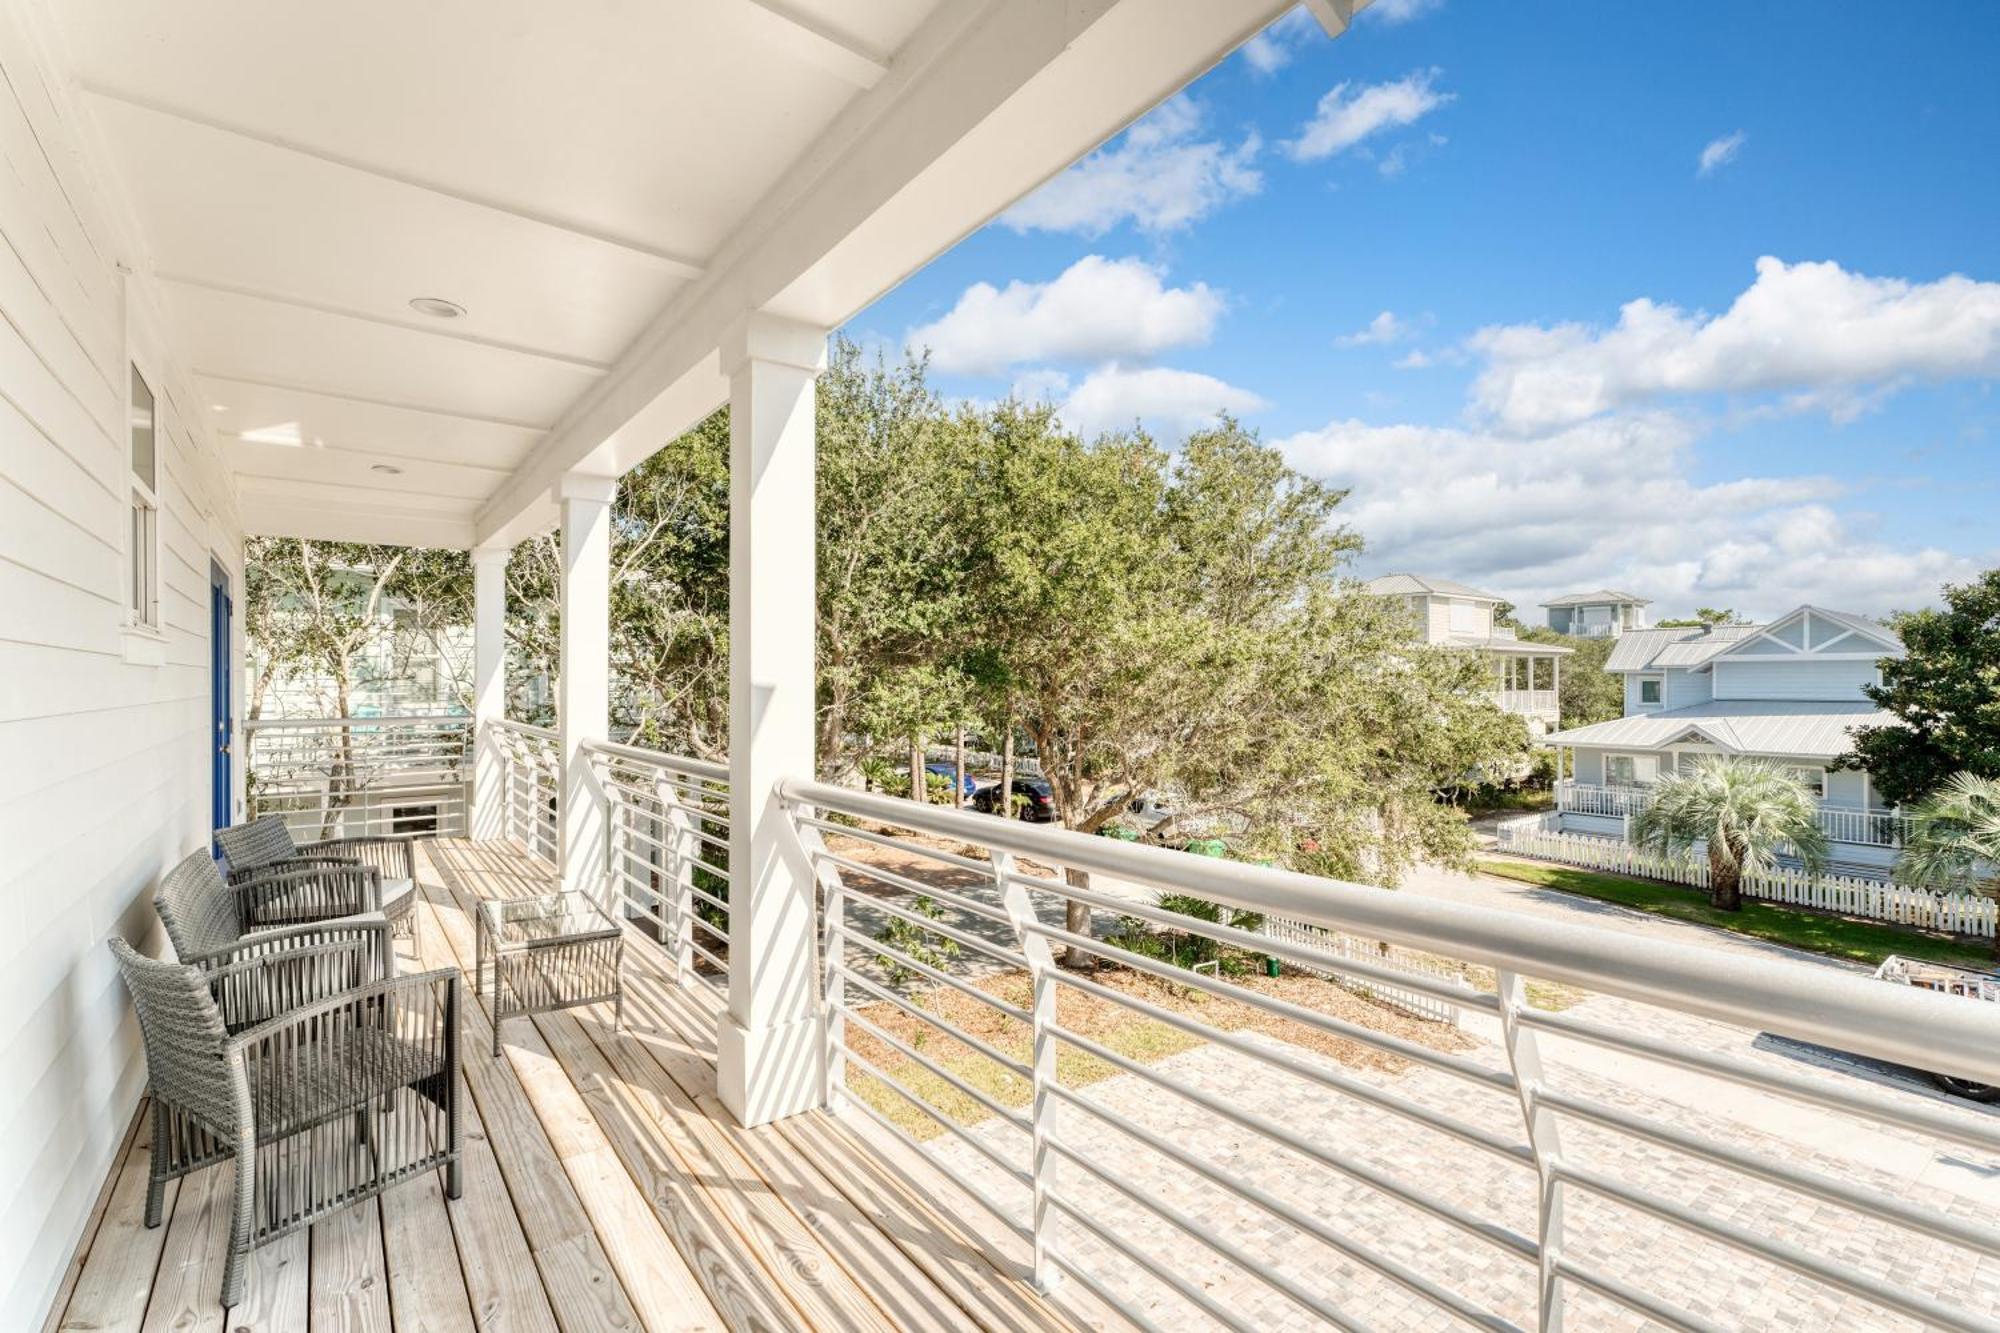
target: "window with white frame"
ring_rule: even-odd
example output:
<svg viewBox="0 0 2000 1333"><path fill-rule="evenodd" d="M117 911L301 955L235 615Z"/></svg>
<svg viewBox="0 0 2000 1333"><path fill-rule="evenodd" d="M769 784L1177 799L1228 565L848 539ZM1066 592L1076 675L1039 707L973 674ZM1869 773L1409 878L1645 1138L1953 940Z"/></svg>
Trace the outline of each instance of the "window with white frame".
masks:
<svg viewBox="0 0 2000 1333"><path fill-rule="evenodd" d="M1473 635L1486 633L1488 628L1480 605L1472 601L1464 599L1453 599L1449 602L1448 619L1449 628L1451 633Z"/></svg>
<svg viewBox="0 0 2000 1333"><path fill-rule="evenodd" d="M1659 706L1663 701L1663 676L1641 676L1638 681L1638 703L1643 706Z"/></svg>
<svg viewBox="0 0 2000 1333"><path fill-rule="evenodd" d="M1802 784L1816 799L1824 800L1825 794L1826 774L1824 769L1816 767L1794 766L1787 771Z"/></svg>
<svg viewBox="0 0 2000 1333"><path fill-rule="evenodd" d="M1658 757L1652 755L1612 754L1605 757L1605 776L1607 785L1627 787L1647 786L1654 782L1658 775Z"/></svg>
<svg viewBox="0 0 2000 1333"><path fill-rule="evenodd" d="M128 614L131 625L156 630L159 625L158 566L157 411L153 392L136 365L131 366L128 411L129 541L128 570Z"/></svg>

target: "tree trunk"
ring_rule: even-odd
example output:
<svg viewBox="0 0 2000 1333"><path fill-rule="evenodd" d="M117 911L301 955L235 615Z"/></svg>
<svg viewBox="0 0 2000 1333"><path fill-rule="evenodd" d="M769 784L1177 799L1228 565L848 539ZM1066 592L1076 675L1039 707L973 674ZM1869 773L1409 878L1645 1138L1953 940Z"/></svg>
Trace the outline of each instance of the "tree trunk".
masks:
<svg viewBox="0 0 2000 1333"><path fill-rule="evenodd" d="M1715 909L1734 912L1741 910L1740 882L1740 860L1731 861L1712 844L1709 853L1711 881L1710 886L1710 903Z"/></svg>
<svg viewBox="0 0 2000 1333"><path fill-rule="evenodd" d="M966 779L966 731L962 724L956 729L955 746L955 771L952 801L953 808L962 808L964 804L964 791Z"/></svg>
<svg viewBox="0 0 2000 1333"><path fill-rule="evenodd" d="M1013 719L1010 711L1004 721L1001 774L999 792L998 812L1004 817L1013 817L1013 788L1015 768Z"/></svg>
<svg viewBox="0 0 2000 1333"><path fill-rule="evenodd" d="M924 747L918 738L912 737L910 745L908 760L911 799L919 803L927 802L927 791Z"/></svg>
<svg viewBox="0 0 2000 1333"><path fill-rule="evenodd" d="M1089 905L1072 900L1065 900L1065 929L1073 934L1088 936L1091 932L1091 913ZM1058 960L1063 968L1079 971L1091 971L1096 967L1097 956L1074 945L1067 945ZM1065 882L1072 887L1088 889L1090 884L1088 871L1072 867L1064 871Z"/></svg>

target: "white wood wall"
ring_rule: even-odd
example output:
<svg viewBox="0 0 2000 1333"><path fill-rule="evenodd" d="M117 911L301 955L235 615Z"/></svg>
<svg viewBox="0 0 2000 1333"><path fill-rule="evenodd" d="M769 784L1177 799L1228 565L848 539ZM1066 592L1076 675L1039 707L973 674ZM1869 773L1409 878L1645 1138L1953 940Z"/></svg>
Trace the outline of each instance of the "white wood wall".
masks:
<svg viewBox="0 0 2000 1333"><path fill-rule="evenodd" d="M34 1328L45 1313L144 1085L137 1025L104 943L113 934L163 949L149 895L155 878L169 862L205 843L211 807L209 601L210 554L222 560L240 594L240 523L200 401L160 335L154 295L87 134L22 2L0 4L0 494L0 1201L0 1328ZM158 664L128 662L125 612L127 317L159 405L160 601L165 640L138 654Z"/></svg>

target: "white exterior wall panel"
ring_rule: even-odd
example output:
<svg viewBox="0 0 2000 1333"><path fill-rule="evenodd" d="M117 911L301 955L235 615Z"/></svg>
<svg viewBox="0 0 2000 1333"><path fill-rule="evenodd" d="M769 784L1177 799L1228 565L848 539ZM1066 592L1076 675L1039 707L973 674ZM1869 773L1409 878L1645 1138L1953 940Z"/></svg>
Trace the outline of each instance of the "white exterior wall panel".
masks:
<svg viewBox="0 0 2000 1333"><path fill-rule="evenodd" d="M0 954L0 1109L11 1151L0 1158L0 1307L8 1327L35 1327L58 1286L144 1085L137 1025L105 944L115 934L163 951L149 892L163 867L206 841L210 809L209 565L218 556L240 589L241 535L199 400L156 335L136 333L133 348L156 394L159 639L131 640L125 635L129 457L125 418L128 298L135 332L157 326L146 278L126 279L117 266L134 255L116 240L86 165L76 122L18 9L0 10L0 147L10 171L0 195L0 758L0 913L9 924Z"/></svg>
<svg viewBox="0 0 2000 1333"><path fill-rule="evenodd" d="M1862 699L1862 685L1875 682L1877 668L1875 659L1846 659L1812 660L1802 657L1718 660L1713 667L1715 699L1759 699L1857 701Z"/></svg>
<svg viewBox="0 0 2000 1333"><path fill-rule="evenodd" d="M1711 675L1705 672L1699 673L1686 669L1669 669L1664 674L1664 704L1666 708L1677 708L1706 703L1711 700Z"/></svg>

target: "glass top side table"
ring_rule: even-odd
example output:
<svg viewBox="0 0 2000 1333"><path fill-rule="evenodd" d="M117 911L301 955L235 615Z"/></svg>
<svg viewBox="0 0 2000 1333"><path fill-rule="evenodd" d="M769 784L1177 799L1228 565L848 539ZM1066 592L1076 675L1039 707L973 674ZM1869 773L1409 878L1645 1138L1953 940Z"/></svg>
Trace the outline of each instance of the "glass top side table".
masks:
<svg viewBox="0 0 2000 1333"><path fill-rule="evenodd" d="M622 927L590 897L577 891L561 891L527 898L482 900L477 911L475 991L486 992L492 1017L492 1054L499 1055L499 1025L508 1018L609 1001L614 1003L614 1029L622 1024Z"/></svg>

